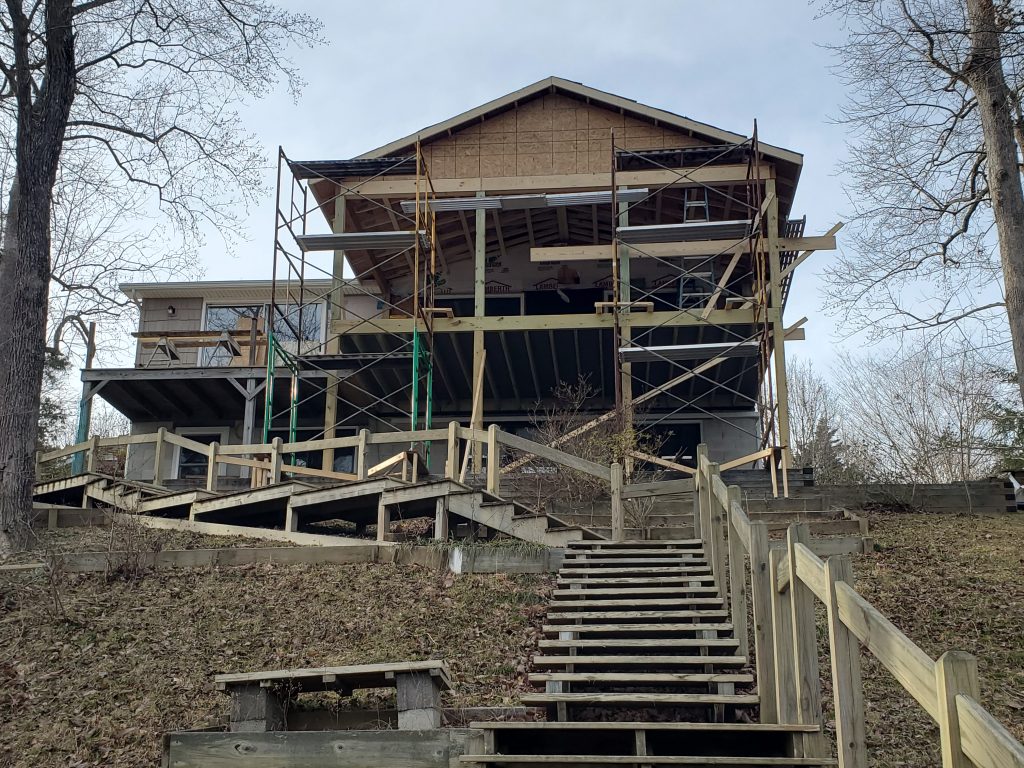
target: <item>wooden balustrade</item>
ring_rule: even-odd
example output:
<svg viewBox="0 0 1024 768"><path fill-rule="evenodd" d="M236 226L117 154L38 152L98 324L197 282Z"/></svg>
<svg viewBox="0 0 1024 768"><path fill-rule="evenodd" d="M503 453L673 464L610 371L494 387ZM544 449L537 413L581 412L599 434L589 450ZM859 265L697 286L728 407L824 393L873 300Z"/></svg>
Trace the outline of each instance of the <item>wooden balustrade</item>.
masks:
<svg viewBox="0 0 1024 768"><path fill-rule="evenodd" d="M743 508L738 487L726 488L719 477L720 468L710 461L701 445L695 479L695 523L717 579L723 579L722 567L728 568L729 606L742 653L748 650L746 566L750 566L749 590L754 616L754 648L762 723L823 725L815 600L825 604L839 768L863 768L868 765L860 658L861 647L871 653L938 724L943 768L991 767L996 768L1024 768L1024 747L979 704L977 660L969 654L950 650L935 661L855 590L849 556L833 556L824 561L815 554L806 524L791 524L784 547L771 548L764 524L750 521ZM716 556L716 509L724 510L728 562L719 564ZM805 755L812 757L826 756L828 747L822 733L809 734L804 744Z"/></svg>

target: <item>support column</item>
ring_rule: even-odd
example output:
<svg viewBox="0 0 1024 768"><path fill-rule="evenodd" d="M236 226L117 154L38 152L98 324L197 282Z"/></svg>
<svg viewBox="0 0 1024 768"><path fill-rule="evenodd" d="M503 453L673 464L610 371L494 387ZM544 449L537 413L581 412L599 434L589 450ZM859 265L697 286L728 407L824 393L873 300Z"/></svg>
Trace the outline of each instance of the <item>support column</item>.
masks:
<svg viewBox="0 0 1024 768"><path fill-rule="evenodd" d="M634 422L632 380L632 362L622 362L621 367L621 383L623 418L623 430L631 430ZM618 245L619 279L620 283L619 290L620 301L628 305L631 301L630 249L622 244ZM620 337L616 343L616 348L629 346L631 339L631 323L620 323ZM628 213L630 205L621 201L618 205L618 226L628 226L629 217ZM633 457L627 454L623 459L624 471L627 478L632 476L634 461ZM620 311L626 315L631 314L631 308L626 308ZM619 312L620 310L617 306L614 311ZM625 186L619 190L626 190Z"/></svg>
<svg viewBox="0 0 1024 768"><path fill-rule="evenodd" d="M331 300L328 304L327 321L328 331L326 349L327 354L340 354L340 337L330 332L334 319L344 319L345 294L343 289L345 261L345 250L335 250L333 255ZM332 439L336 436L337 412L337 391L340 378L331 372L327 372L327 379L323 435L325 439ZM335 199L335 214L332 229L335 233L344 233L346 226L346 197L342 195ZM329 470L334 469L335 448L325 448L322 453L322 468Z"/></svg>
<svg viewBox="0 0 1024 768"><path fill-rule="evenodd" d="M777 408L777 420L783 472L783 495L788 497L788 479L786 470L790 464L790 437L788 403L788 384L785 358L782 297L779 233L780 222L775 179L767 179L766 183L766 196L770 197L767 212L767 221L771 307L777 314L771 325L773 338L773 357L775 372L775 393Z"/></svg>
<svg viewBox="0 0 1024 768"><path fill-rule="evenodd" d="M230 732L264 732L285 730L285 710L284 703L274 688L261 686L258 682L249 684L232 686L230 692L231 699Z"/></svg>
<svg viewBox="0 0 1024 768"><path fill-rule="evenodd" d="M91 414L92 398L96 391L89 382L83 382L83 393L80 402L80 408L75 443L81 443L88 440L91 423ZM84 370L91 370L95 354L95 345L96 323L92 321L89 325ZM82 453L75 453L72 459L72 475L81 474L84 468L84 457Z"/></svg>
<svg viewBox="0 0 1024 768"><path fill-rule="evenodd" d="M486 273L486 208L477 208L475 212L475 249L474 272L474 317L482 317L486 315L485 295ZM480 379L481 370L485 364L484 347L484 331L473 331L473 379L471 386ZM483 430L484 418L483 398L482 393L478 404L471 416L471 427L478 430ZM482 446L478 441L472 441L473 471L479 475L482 471ZM485 192L479 190L477 197L485 197Z"/></svg>
<svg viewBox="0 0 1024 768"><path fill-rule="evenodd" d="M398 721L398 730L433 730L441 727L440 689L434 677L427 672L395 674Z"/></svg>
<svg viewBox="0 0 1024 768"><path fill-rule="evenodd" d="M255 415L256 379L248 378L245 384L245 400L243 420L242 444L252 444L254 441ZM253 468L249 467L242 467L241 477L246 478L250 478L252 474Z"/></svg>

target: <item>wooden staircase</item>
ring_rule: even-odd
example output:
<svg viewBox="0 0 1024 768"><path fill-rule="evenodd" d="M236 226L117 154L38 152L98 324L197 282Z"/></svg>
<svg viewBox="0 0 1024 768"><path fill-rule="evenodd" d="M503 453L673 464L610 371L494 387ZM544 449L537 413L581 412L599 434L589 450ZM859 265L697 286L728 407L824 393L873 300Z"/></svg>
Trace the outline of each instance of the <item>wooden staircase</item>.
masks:
<svg viewBox="0 0 1024 768"><path fill-rule="evenodd" d="M655 766L827 766L836 762L823 754L821 732L817 726L762 724L737 720L756 720L759 697L752 690L754 679L748 659L741 655L721 592L699 539L684 540L571 542L552 597L530 680L545 691L522 696L523 704L546 709L547 722L472 724L483 733L483 754L461 756L462 763L485 765L607 766L614 765Z"/></svg>
<svg viewBox="0 0 1024 768"><path fill-rule="evenodd" d="M116 511L147 517L165 517L232 527L280 529L294 533L311 524L335 520L353 523L360 532L369 524L388 532L394 519L417 517L434 517L434 538L447 538L462 523L475 535L484 531L487 537L499 533L543 546L560 548L577 539L601 539L601 535L550 514L540 513L515 502L452 480L431 478L412 483L388 476L353 482L311 484L294 479L257 488L228 491L169 488L91 473L36 484L35 501L85 507L99 504ZM380 542L390 540L389 533L377 537Z"/></svg>

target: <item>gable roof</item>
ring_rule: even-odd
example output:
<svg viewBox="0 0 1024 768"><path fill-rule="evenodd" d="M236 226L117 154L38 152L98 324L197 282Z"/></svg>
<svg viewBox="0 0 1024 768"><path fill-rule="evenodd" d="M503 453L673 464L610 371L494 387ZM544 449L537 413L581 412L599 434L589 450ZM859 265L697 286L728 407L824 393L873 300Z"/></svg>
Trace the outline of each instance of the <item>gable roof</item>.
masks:
<svg viewBox="0 0 1024 768"><path fill-rule="evenodd" d="M445 136L471 124L516 107L518 103L548 93L561 93L588 101L638 118L657 122L720 143L740 143L746 140L746 136L728 131L670 112L645 105L633 100L602 91L579 83L552 76L399 139L360 155L355 159L372 159L400 155L412 148L417 140L424 142ZM783 162L801 166L804 159L800 153L760 142L759 149L763 154Z"/></svg>

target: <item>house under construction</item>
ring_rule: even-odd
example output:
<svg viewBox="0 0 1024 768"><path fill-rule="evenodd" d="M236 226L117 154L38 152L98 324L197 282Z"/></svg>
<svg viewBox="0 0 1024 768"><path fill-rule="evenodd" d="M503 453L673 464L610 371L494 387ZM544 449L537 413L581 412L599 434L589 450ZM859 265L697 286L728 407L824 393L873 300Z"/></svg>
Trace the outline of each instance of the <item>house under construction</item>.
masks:
<svg viewBox="0 0 1024 768"><path fill-rule="evenodd" d="M782 320L793 271L812 251L835 248L834 231L810 237L793 209L802 155L760 141L756 128L746 137L559 78L549 78L358 156L344 160L294 159L280 151L273 259L258 280L123 286L142 306L135 368L85 370L86 400L97 392L132 419L135 433L162 427L200 442L241 443L330 438L370 431L430 429L455 421L478 428L497 423L505 432L528 434L561 383L587 382L591 396L584 405L591 424L617 416L653 437L657 455L637 453L636 460L672 468L693 466L697 443L707 443L713 462L787 466L788 437L785 342L803 338L802 320L787 327ZM163 477L206 476L205 457L185 450L164 458ZM352 452L328 448L299 458L307 467L352 472ZM443 472L443 450L425 458L431 471Z"/></svg>

